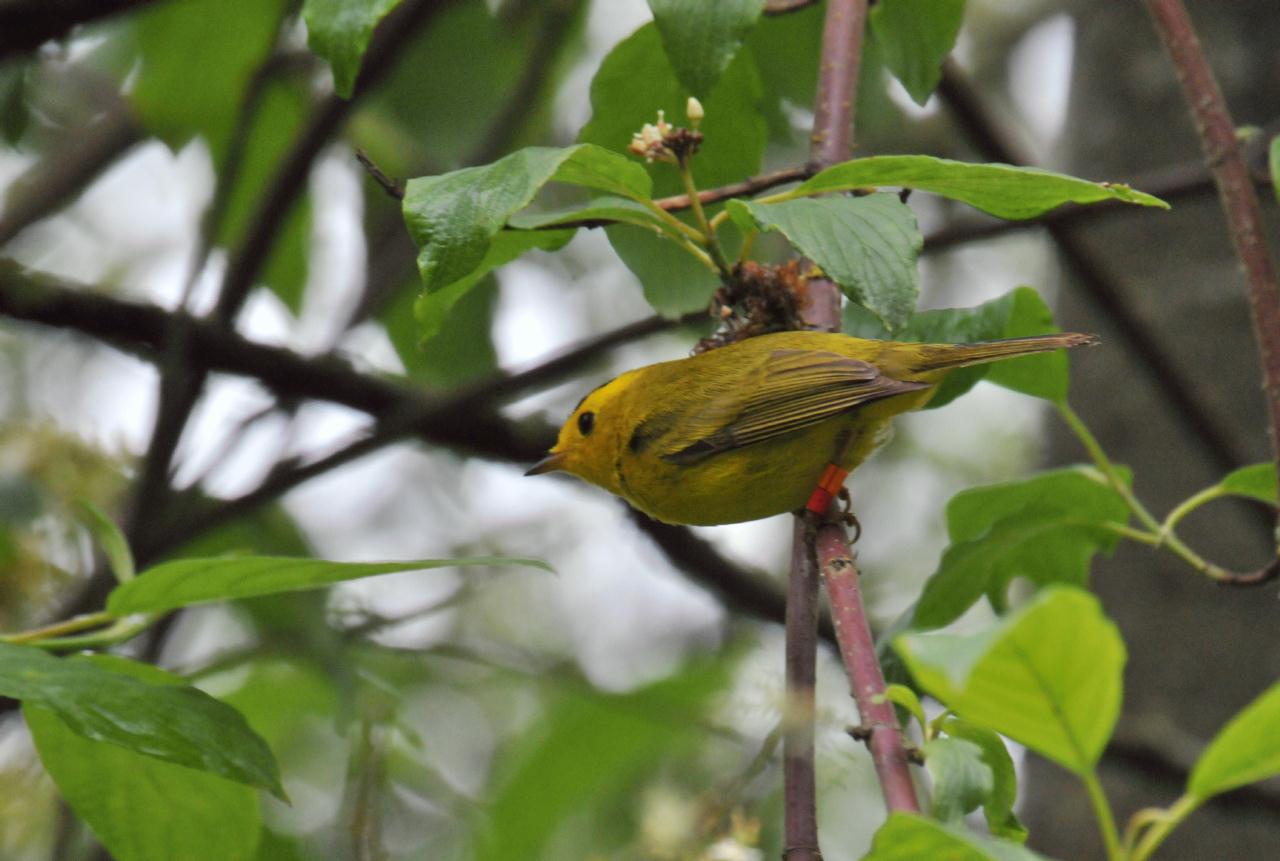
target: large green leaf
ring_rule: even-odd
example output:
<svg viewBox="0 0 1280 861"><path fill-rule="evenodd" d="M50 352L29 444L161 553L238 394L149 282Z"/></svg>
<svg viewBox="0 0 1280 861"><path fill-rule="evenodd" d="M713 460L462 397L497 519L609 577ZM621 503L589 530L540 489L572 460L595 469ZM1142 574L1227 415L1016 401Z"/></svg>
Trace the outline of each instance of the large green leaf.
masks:
<svg viewBox="0 0 1280 861"><path fill-rule="evenodd" d="M426 294L431 294L476 274L485 262L494 240L512 215L529 204L546 183L555 181L579 185L630 198L646 198L650 191L650 180L640 164L590 143L565 148L532 147L520 150L489 165L464 169L441 175L411 179L406 188L402 210L411 235L420 249L418 264ZM544 235L523 239L525 249L548 241Z"/></svg>
<svg viewBox="0 0 1280 861"><path fill-rule="evenodd" d="M74 732L52 709L29 702L24 707L24 716L43 764L66 802L93 830L98 839L118 861L170 861L175 858L196 861L229 861L254 858L262 824L256 790L210 773L167 762L108 742L92 740ZM108 655L76 659L155 688L182 686L181 678L151 666Z"/></svg>
<svg viewBox="0 0 1280 861"><path fill-rule="evenodd" d="M916 262L923 243L913 212L893 194L877 194L861 197L840 196L817 199L798 199L769 204L732 200L728 205L739 222L746 213L761 229L781 231L796 249L814 261L853 300L875 314L891 332L903 327L913 314L919 291L919 276Z"/></svg>
<svg viewBox="0 0 1280 861"><path fill-rule="evenodd" d="M622 696L569 689L558 693L543 712L541 721L511 750L509 765L495 797L486 809L488 822L477 855L479 861L522 861L543 856L543 847L566 819L581 819L601 803L630 790L638 776L669 762L681 762L705 736L698 719L709 700L731 680L733 664L724 659L696 665L671 678Z"/></svg>
<svg viewBox="0 0 1280 861"><path fill-rule="evenodd" d="M667 56L679 79L690 92L699 97L707 96L728 66L759 18L765 4L764 0L719 0L709 3L704 0L648 0Z"/></svg>
<svg viewBox="0 0 1280 861"><path fill-rule="evenodd" d="M1280 774L1280 734L1275 730L1280 724L1280 682L1273 685L1252 703L1232 718L1211 742L1194 767L1188 783L1188 792L1200 802L1217 794Z"/></svg>
<svg viewBox="0 0 1280 861"><path fill-rule="evenodd" d="M931 814L940 821L962 825L966 815L975 810L990 796L994 789L993 770L984 761L982 748L976 744L960 738L940 737L926 742L922 748L926 766L933 780Z"/></svg>
<svg viewBox="0 0 1280 861"><path fill-rule="evenodd" d="M262 787L282 796L276 762L263 740L252 731L238 712L193 687L168 684L154 685L118 670L118 665L91 661L83 657L56 658L37 648L0 644L0 694L51 711L72 732L87 739L115 744L140 754L219 775L237 782Z"/></svg>
<svg viewBox="0 0 1280 861"><path fill-rule="evenodd" d="M1109 739L1120 709L1122 673L1127 654L1118 630L1103 614L1097 599L1080 588L1053 587L1042 591L1031 603L992 629L977 634L905 633L894 639L895 647L920 685L964 719L998 731L1076 773L1090 774Z"/></svg>
<svg viewBox="0 0 1280 861"><path fill-rule="evenodd" d="M333 71L335 88L339 96L349 98L352 94L363 56L375 26L402 0L305 0L302 11L308 34L308 44L313 51L328 61Z"/></svg>
<svg viewBox="0 0 1280 861"><path fill-rule="evenodd" d="M1000 164L978 164L918 155L891 155L856 159L826 169L788 193L788 198L883 186L898 186L921 190L964 202L991 215L1007 219L1033 218L1068 202L1084 204L1112 200L1168 209L1168 205L1159 199L1117 183L1097 183L1041 169Z"/></svg>
<svg viewBox="0 0 1280 861"><path fill-rule="evenodd" d="M938 309L916 313L900 331L890 332L880 320L853 303L846 304L844 315L844 331L855 336L929 343L962 343L1045 334L1058 331L1050 310L1036 291L1029 287L1019 287L1005 295L971 308ZM1012 390L1058 402L1066 401L1068 389L1068 359L1064 350L953 370L941 383L925 408L931 409L946 405L984 379Z"/></svg>
<svg viewBox="0 0 1280 861"><path fill-rule="evenodd" d="M663 110L669 123L686 126L685 109L687 95L663 51L657 28L649 23L618 44L604 59L591 84L592 118L581 131L578 139L617 151L625 151L634 133L655 120L656 111ZM768 132L759 105L763 89L750 50L739 50L719 81L702 102L706 114L699 127L705 138L701 149L691 168L700 188L708 188L738 181L759 171ZM658 163L651 166L655 195L677 194L685 190L673 165Z"/></svg>
<svg viewBox="0 0 1280 861"><path fill-rule="evenodd" d="M871 850L863 857L862 861L991 861L1044 861L1043 857L1016 843L983 837L961 826L949 825L915 814L894 812L876 833Z"/></svg>
<svg viewBox="0 0 1280 861"><path fill-rule="evenodd" d="M404 364L410 379L438 388L451 388L480 378L495 371L498 363L492 336L492 325L497 296L497 279L490 272L468 290L441 315L442 324L431 338L422 339L415 311L419 282L415 275L412 284L405 284L379 315L393 346ZM432 301L430 296L423 303Z"/></svg>
<svg viewBox="0 0 1280 861"><path fill-rule="evenodd" d="M183 559L160 564L113 590L107 601L107 612L120 617L135 613L163 612L194 604L272 594L320 587L343 581L396 572L456 567L518 565L551 570L545 563L538 560L504 557L479 557L456 559L428 559L390 562L337 562L308 558L254 556L204 559Z"/></svg>
<svg viewBox="0 0 1280 861"><path fill-rule="evenodd" d="M924 105L941 78L941 64L954 46L964 15L964 0L880 0L869 11L870 28L881 49L885 64L899 80L916 103Z"/></svg>
<svg viewBox="0 0 1280 861"><path fill-rule="evenodd" d="M1016 577L1023 577L1040 586L1058 583L1085 585L1091 560L1097 552L1111 553L1121 537L1108 524L1126 524L1129 514L1124 499L1091 468L1066 468L1019 480L965 490L955 495L946 508L949 542L937 570L926 583L911 624L917 628L941 627L959 617L985 594L997 609L1003 609L1008 585Z"/></svg>

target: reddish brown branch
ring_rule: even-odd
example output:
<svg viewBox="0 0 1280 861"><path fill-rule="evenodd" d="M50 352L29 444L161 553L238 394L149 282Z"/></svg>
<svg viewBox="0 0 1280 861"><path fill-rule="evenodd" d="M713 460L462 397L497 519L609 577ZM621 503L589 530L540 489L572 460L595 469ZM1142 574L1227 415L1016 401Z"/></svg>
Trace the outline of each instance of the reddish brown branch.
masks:
<svg viewBox="0 0 1280 861"><path fill-rule="evenodd" d="M817 4L818 0L770 0L766 4L762 14L772 17L784 15L803 10L808 7Z"/></svg>
<svg viewBox="0 0 1280 861"><path fill-rule="evenodd" d="M1213 174L1236 253L1241 262L1248 287L1253 326L1263 370L1273 456L1280 474L1280 280L1263 232L1259 202L1251 177L1240 152L1235 128L1220 89L1203 52L1184 4L1179 0L1148 0L1147 4L1160 37L1174 65L1196 125L1208 165ZM1252 584L1274 578L1280 565L1274 561L1269 567L1225 581Z"/></svg>
<svg viewBox="0 0 1280 861"><path fill-rule="evenodd" d="M893 705L884 699L885 683L876 655L875 644L868 625L859 585L859 573L842 529L829 523L819 528L816 540L818 562L827 589L841 655L860 716L887 808L891 811L920 811L908 764L908 757Z"/></svg>
<svg viewBox="0 0 1280 861"><path fill-rule="evenodd" d="M811 139L810 161L817 170L848 160L853 155L853 120L862 42L867 14L867 0L829 0L826 10L813 133Z"/></svg>
<svg viewBox="0 0 1280 861"><path fill-rule="evenodd" d="M785 634L786 695L783 725L784 841L783 861L820 861L816 814L815 723L816 638L819 602L819 578L811 543L811 524L805 516L795 516L794 521L792 554L786 603Z"/></svg>
<svg viewBox="0 0 1280 861"><path fill-rule="evenodd" d="M808 166L794 166L751 177L745 180L716 188L704 190L698 193L698 199L705 206L733 198L748 196L779 186L808 179L815 172ZM676 195L655 200L655 204L668 211L680 211L690 207L690 199L688 195Z"/></svg>

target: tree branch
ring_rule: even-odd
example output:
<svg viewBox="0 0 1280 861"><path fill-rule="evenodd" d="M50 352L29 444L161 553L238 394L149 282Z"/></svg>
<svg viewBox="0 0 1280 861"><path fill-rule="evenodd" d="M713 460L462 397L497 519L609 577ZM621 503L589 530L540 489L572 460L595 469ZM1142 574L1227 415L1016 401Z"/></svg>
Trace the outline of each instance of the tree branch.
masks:
<svg viewBox="0 0 1280 861"><path fill-rule="evenodd" d="M920 811L910 771L902 731L898 723L893 704L883 697L886 687L860 592L859 573L843 530L831 523L819 527L816 540L818 562L829 596L840 652L867 737L867 741L888 811Z"/></svg>
<svg viewBox="0 0 1280 861"><path fill-rule="evenodd" d="M1208 165L1213 174L1236 253L1242 265L1248 287L1253 328L1263 370L1273 458L1280 475L1280 281L1263 232L1259 202L1249 172L1241 156L1236 131L1220 89L1204 54L1182 0L1147 0L1157 32L1174 65L1195 122ZM1280 574L1280 554L1275 555L1271 563L1260 570L1237 577L1235 583L1258 583Z"/></svg>
<svg viewBox="0 0 1280 861"><path fill-rule="evenodd" d="M49 40L62 38L77 26L151 4L156 0L8 0L0 5L0 58L6 58L9 54L31 52Z"/></svg>

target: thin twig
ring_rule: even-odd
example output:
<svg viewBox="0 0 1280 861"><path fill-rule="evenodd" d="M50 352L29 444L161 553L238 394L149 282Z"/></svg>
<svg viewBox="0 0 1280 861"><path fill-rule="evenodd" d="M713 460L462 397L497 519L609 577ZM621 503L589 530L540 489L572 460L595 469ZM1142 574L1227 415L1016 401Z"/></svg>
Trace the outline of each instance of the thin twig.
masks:
<svg viewBox="0 0 1280 861"><path fill-rule="evenodd" d="M361 148L355 148L355 157L368 174L383 190L388 196L396 200L403 200L405 193L405 187L402 181L391 180L374 161Z"/></svg>
<svg viewBox="0 0 1280 861"><path fill-rule="evenodd" d="M1273 457L1280 475L1280 280L1264 235L1259 204L1251 176L1242 158L1234 126L1219 86L1204 55L1184 4L1179 0L1148 0L1147 4L1159 36L1173 62L1195 122L1209 168L1213 173L1236 253L1242 265L1248 287L1254 332L1263 370ZM1227 583L1248 584L1263 582L1280 574L1280 556L1274 555L1271 563L1259 570L1235 577Z"/></svg>

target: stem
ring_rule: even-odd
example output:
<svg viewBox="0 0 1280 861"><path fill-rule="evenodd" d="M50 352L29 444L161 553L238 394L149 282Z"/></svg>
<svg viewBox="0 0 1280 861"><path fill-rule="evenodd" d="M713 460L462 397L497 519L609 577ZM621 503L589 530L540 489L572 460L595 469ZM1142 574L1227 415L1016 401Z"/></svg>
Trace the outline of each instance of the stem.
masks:
<svg viewBox="0 0 1280 861"><path fill-rule="evenodd" d="M786 696L784 711L783 762L785 837L783 861L821 861L817 835L814 751L814 728L817 624L819 601L818 573L808 535L811 521L799 515L795 519L785 624Z"/></svg>
<svg viewBox="0 0 1280 861"><path fill-rule="evenodd" d="M109 624L115 620L113 616L102 611L78 616L38 628L7 635L0 635L0 642L12 644L30 643L80 632Z"/></svg>
<svg viewBox="0 0 1280 861"><path fill-rule="evenodd" d="M1254 575L1241 575L1223 568L1206 560L1189 547L1170 529L1166 529L1139 500L1114 464L1109 459L1096 439L1076 413L1064 402L1057 405L1061 416L1080 440L1109 484L1122 498L1131 512L1147 529L1150 533L1159 539L1158 543L1182 559L1195 570L1220 583L1256 583L1260 580L1247 579ZM1146 543L1151 543L1143 533L1135 531L1129 536Z"/></svg>
<svg viewBox="0 0 1280 861"><path fill-rule="evenodd" d="M717 269L722 278L727 280L732 278L732 270L719 244L715 230L708 219L697 191L687 159L682 159L679 164L679 173L690 202L692 211L704 237L704 242Z"/></svg>
<svg viewBox="0 0 1280 861"><path fill-rule="evenodd" d="M1180 521L1198 507L1228 494L1219 487L1213 486L1197 493L1188 498L1174 508L1166 517L1161 527L1162 536L1170 534Z"/></svg>
<svg viewBox="0 0 1280 861"><path fill-rule="evenodd" d="M701 244L705 243L704 234L677 218L669 211L661 207L656 201L644 199L639 201L643 205L666 225L671 228L673 233L678 237L683 237ZM563 225L555 225L559 228Z"/></svg>
<svg viewBox="0 0 1280 861"><path fill-rule="evenodd" d="M1124 855L1114 817L1096 773L1092 770L1081 776L1086 789L1101 831L1109 861L1123 861Z"/></svg>
<svg viewBox="0 0 1280 861"><path fill-rule="evenodd" d="M1154 822L1142 836L1131 856L1131 861L1146 861L1166 838L1171 831L1191 814L1199 805L1199 801L1189 795L1183 795L1166 811L1164 816Z"/></svg>
<svg viewBox="0 0 1280 861"><path fill-rule="evenodd" d="M919 806L909 768L903 737L892 702L885 695L886 687L860 593L859 574L842 529L832 524L826 524L817 531L816 552L829 597L839 648L863 725L868 733L867 742L880 783L886 806L889 810L919 812Z"/></svg>

